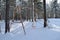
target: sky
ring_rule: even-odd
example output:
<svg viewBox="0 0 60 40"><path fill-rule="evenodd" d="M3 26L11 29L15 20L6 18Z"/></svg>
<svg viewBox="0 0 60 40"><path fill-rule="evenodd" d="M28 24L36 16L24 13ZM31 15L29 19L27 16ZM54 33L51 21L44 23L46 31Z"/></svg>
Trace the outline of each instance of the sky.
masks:
<svg viewBox="0 0 60 40"><path fill-rule="evenodd" d="M51 0L46 0L46 4L47 2L49 5L50 1L53 1ZM58 0L58 3L60 3L60 0Z"/></svg>
<svg viewBox="0 0 60 40"><path fill-rule="evenodd" d="M48 4L53 0L46 0L46 4L47 2ZM60 3L60 0L58 0L58 3ZM29 0L25 0L23 1L27 1ZM44 0L40 0L42 1ZM17 1L18 1L19 0L17 0Z"/></svg>

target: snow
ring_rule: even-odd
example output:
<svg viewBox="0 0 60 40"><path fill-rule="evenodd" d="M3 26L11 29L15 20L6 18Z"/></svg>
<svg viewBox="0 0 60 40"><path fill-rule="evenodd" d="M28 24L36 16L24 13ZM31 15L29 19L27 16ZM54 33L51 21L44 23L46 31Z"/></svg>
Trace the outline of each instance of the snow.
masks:
<svg viewBox="0 0 60 40"><path fill-rule="evenodd" d="M11 28L10 33L4 34L4 29L5 31L4 26L5 28L4 24L5 26L4 20L0 21L0 25L2 32L0 34L0 40L60 40L60 19L58 17L57 19L51 18L52 19L48 19L48 23L47 21L48 25L45 29L43 26L44 20L42 19L37 19L37 21L35 23L35 27L31 26L33 25L33 22L29 21L24 21L23 23L25 28L26 34L25 36L22 26L22 24L20 23L15 23L11 24L10 22L10 26Z"/></svg>

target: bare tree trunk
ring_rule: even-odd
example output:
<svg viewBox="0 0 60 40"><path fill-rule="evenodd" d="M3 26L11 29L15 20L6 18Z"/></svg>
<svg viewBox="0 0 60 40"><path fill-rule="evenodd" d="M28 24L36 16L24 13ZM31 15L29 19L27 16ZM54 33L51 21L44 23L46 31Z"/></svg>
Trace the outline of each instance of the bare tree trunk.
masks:
<svg viewBox="0 0 60 40"><path fill-rule="evenodd" d="M6 0L6 9L5 20L5 33L10 32L9 21L9 0Z"/></svg>
<svg viewBox="0 0 60 40"><path fill-rule="evenodd" d="M14 23L15 14L15 10L14 8L13 15L13 20L12 20Z"/></svg>
<svg viewBox="0 0 60 40"><path fill-rule="evenodd" d="M33 23L35 21L34 14L34 2L33 5Z"/></svg>
<svg viewBox="0 0 60 40"><path fill-rule="evenodd" d="M0 21L1 19L1 13L0 15Z"/></svg>
<svg viewBox="0 0 60 40"><path fill-rule="evenodd" d="M35 17L34 14L35 16L34 11L34 1L33 4L33 22L32 27L35 27Z"/></svg>
<svg viewBox="0 0 60 40"><path fill-rule="evenodd" d="M27 16L27 12L26 15L26 19L28 22Z"/></svg>
<svg viewBox="0 0 60 40"><path fill-rule="evenodd" d="M28 8L27 8L26 19L28 22Z"/></svg>
<svg viewBox="0 0 60 40"><path fill-rule="evenodd" d="M36 15L34 16L34 19L36 23ZM35 13L36 14L36 13Z"/></svg>
<svg viewBox="0 0 60 40"><path fill-rule="evenodd" d="M13 12L13 20L12 20L14 23L14 20L17 15L16 14L17 8L16 6ZM16 20L17 20L17 19L16 18Z"/></svg>
<svg viewBox="0 0 60 40"><path fill-rule="evenodd" d="M0 34L1 32L1 25L0 27Z"/></svg>
<svg viewBox="0 0 60 40"><path fill-rule="evenodd" d="M57 10L55 6L55 18L57 18Z"/></svg>
<svg viewBox="0 0 60 40"><path fill-rule="evenodd" d="M37 12L37 7L36 9L37 0L34 0L34 13L35 11L34 16L35 22L37 18L36 19L37 15L36 16Z"/></svg>
<svg viewBox="0 0 60 40"><path fill-rule="evenodd" d="M1 12L0 14L0 22L1 20ZM0 26L0 34L1 32L1 24Z"/></svg>
<svg viewBox="0 0 60 40"><path fill-rule="evenodd" d="M46 0L43 0L44 10L44 27L48 26L47 25L46 13Z"/></svg>

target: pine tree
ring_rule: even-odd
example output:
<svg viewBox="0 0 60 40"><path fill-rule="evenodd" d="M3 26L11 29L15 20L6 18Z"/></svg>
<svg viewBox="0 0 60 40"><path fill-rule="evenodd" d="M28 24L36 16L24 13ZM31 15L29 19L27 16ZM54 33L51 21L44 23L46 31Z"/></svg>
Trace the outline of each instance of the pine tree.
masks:
<svg viewBox="0 0 60 40"><path fill-rule="evenodd" d="M53 12L54 13L54 16L56 18L57 17L57 11L59 10L57 8L59 8L58 3L57 2L58 0L53 0L53 1L51 1L51 12ZM54 11L54 12L53 12Z"/></svg>

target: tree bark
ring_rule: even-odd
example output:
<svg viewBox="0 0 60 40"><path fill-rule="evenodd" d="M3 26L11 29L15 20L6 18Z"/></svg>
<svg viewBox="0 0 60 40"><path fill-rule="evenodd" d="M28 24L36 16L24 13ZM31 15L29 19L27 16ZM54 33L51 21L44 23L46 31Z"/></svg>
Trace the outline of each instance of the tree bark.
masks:
<svg viewBox="0 0 60 40"><path fill-rule="evenodd" d="M9 21L9 0L6 0L6 9L5 20L5 33L10 32Z"/></svg>
<svg viewBox="0 0 60 40"><path fill-rule="evenodd" d="M1 32L1 25L0 27L0 34Z"/></svg>
<svg viewBox="0 0 60 40"><path fill-rule="evenodd" d="M1 14L0 16L0 21L1 19Z"/></svg>
<svg viewBox="0 0 60 40"><path fill-rule="evenodd" d="M43 0L44 10L44 27L48 26L47 25L47 21L46 14L46 0Z"/></svg>

